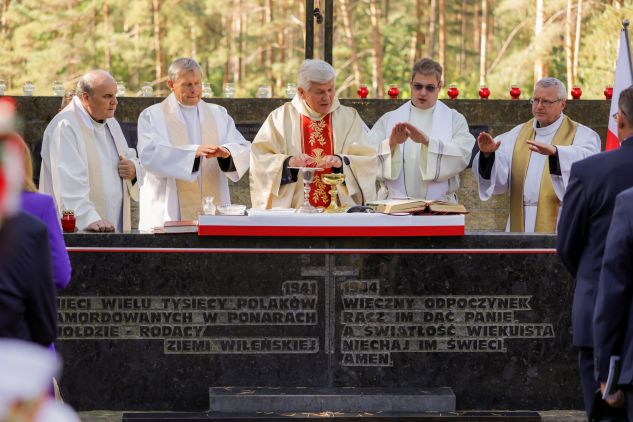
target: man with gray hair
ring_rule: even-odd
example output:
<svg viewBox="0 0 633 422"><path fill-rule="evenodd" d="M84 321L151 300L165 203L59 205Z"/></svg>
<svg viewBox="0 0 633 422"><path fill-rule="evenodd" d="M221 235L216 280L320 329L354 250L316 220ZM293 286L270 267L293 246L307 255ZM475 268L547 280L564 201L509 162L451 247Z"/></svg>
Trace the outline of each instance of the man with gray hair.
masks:
<svg viewBox="0 0 633 422"><path fill-rule="evenodd" d="M485 201L495 194L510 192L510 215L505 231L518 232L530 232L555 233L561 202L567 186L572 164L577 161L599 152L601 144L598 134L591 129L568 118L563 112L566 105L566 90L564 84L556 78L549 77L540 80L536 83L533 95L530 101L534 118L493 139L489 134L484 132L479 135L477 142L480 151L473 161L473 172L478 181L480 199Z"/></svg>
<svg viewBox="0 0 633 422"><path fill-rule="evenodd" d="M430 58L423 58L413 65L410 83L411 99L398 108L383 115L372 128L370 135L378 149L379 162L379 176L385 182L379 193L380 198L406 198L437 200L457 202L456 193L460 185L459 175L468 166L475 140L463 115L445 105L438 97L443 86L441 65Z"/></svg>
<svg viewBox="0 0 633 422"><path fill-rule="evenodd" d="M196 220L202 212L202 199L211 196L216 205L230 204L230 196L227 177L236 183L248 170L250 145L237 130L233 120L224 107L202 101L202 72L197 62L190 58L178 58L170 65L167 85L173 91L165 100L144 110L138 119L138 145L139 157L146 173L140 193L140 213L139 230L148 230L163 225L165 221Z"/></svg>
<svg viewBox="0 0 633 422"><path fill-rule="evenodd" d="M314 207L327 207L330 202L330 186L324 183L322 175L342 172L345 176L345 182L338 191L342 205L352 205L375 199L376 161L376 152L364 131L364 124L355 109L341 105L335 94L335 72L331 65L321 60L305 60L298 71L298 93L292 100L271 112L253 141L250 163L250 191L253 208L267 209L275 207L298 208L303 204L304 194L302 183L298 181L298 167L319 167L310 186L309 203Z"/></svg>
<svg viewBox="0 0 633 422"><path fill-rule="evenodd" d="M105 70L90 70L78 80L75 98L48 124L44 134L41 154L42 158L39 190L54 197L60 216L62 210L74 210L77 229L97 232L126 231L131 230L130 199L138 200L138 187L137 180L141 180L142 173L134 148L129 148L114 114L118 103L116 97L117 88L114 78Z"/></svg>

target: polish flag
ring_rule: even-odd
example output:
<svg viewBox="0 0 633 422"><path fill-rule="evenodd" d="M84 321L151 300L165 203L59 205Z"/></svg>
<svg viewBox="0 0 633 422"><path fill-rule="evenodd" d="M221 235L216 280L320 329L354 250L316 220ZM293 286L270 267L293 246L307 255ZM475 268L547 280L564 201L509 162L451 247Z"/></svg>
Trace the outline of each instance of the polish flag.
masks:
<svg viewBox="0 0 633 422"><path fill-rule="evenodd" d="M621 91L633 85L633 78L631 62L631 55L629 47L627 29L629 21L625 21L620 36L618 57L616 62L615 79L609 115L608 131L606 141L605 150L610 150L620 148L620 142L617 136L617 123L613 116L618 110L618 102Z"/></svg>

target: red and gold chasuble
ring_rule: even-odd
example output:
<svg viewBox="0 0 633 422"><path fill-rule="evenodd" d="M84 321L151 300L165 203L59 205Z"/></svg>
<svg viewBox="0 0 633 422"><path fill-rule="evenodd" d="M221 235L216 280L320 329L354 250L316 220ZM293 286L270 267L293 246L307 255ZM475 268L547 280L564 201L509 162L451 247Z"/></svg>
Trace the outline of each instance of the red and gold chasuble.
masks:
<svg viewBox="0 0 633 422"><path fill-rule="evenodd" d="M310 155L316 162L309 167L321 167L323 157L334 154L333 147L332 118L332 114L330 113L320 120L311 120L308 116L301 115L301 125L302 147L303 153ZM310 196L309 200L312 205L316 207L327 207L330 203L330 185L325 184L322 179L322 175L332 173L332 169L328 168L316 173L310 187Z"/></svg>

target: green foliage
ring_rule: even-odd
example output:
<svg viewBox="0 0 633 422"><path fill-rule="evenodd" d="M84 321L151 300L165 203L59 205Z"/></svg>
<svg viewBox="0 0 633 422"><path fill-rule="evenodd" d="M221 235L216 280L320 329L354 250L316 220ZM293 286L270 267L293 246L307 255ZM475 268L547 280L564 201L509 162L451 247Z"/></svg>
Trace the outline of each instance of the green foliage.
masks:
<svg viewBox="0 0 633 422"><path fill-rule="evenodd" d="M304 57L304 1L298 0L14 0L9 2L1 33L0 78L6 79L11 94L20 94L25 80L31 80L36 86L36 95L50 95L53 80L61 80L70 89L81 74L92 67L106 68L119 80L126 82L127 95L134 95L147 80L163 90L169 61L182 56L193 56L203 67L203 79L210 82L215 95L221 95L223 82L236 82L238 96L254 96L259 85L272 85L275 96L284 96L286 82L295 82L297 69ZM540 58L546 62L547 74L566 81L566 61L564 48L566 0L544 0L544 27L538 39L534 37L535 5L534 0L488 0L489 30L486 59L487 75L485 79L492 92L491 98L508 98L509 85L518 84L526 97L531 94L535 59ZM583 88L585 98L602 98L604 86L613 82L613 70L622 18L633 18L632 1L600 0L582 0L583 13L578 61L578 82ZM422 43L417 46L418 56L424 56L429 38L430 0L421 1L423 16L416 16L416 0L391 1L387 11L384 2L378 2L383 14L380 23L383 81L386 88L396 83L407 96L412 44L417 28L421 29ZM445 0L445 83L457 83L463 98L476 98L479 87L479 45L476 35L481 17L481 0L453 1ZM369 0L348 0L362 84L372 85L373 51L372 27L369 13ZM357 87L353 79L352 47L343 27L340 5L335 0L334 64L338 72L337 82L343 97L354 97ZM157 81L156 28L154 7L157 3L160 32L160 67L163 79ZM315 56L322 56L322 36L316 36ZM439 24L436 20L437 28L434 59L438 59ZM272 22L266 20L266 10L271 4ZM574 10L579 0L573 0Z"/></svg>

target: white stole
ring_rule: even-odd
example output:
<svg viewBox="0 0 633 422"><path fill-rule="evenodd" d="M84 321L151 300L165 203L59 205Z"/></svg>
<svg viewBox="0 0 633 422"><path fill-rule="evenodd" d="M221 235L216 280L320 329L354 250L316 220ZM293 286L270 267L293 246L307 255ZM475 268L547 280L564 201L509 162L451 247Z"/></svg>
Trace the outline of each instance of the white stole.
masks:
<svg viewBox="0 0 633 422"><path fill-rule="evenodd" d="M407 196L417 198L418 191L422 199L433 199L444 198L448 189L448 181L439 182L435 181L422 182L420 189L412 192L405 185L405 172L410 171L418 171L423 173L423 170L426 166L426 161L428 154L428 147L420 144L420 161L412 164L413 167L407 166L407 169L404 168L404 144L396 147L399 151L399 156L394 164L394 173L398 174L396 179L386 181L390 198ZM453 125L452 110L440 101L437 101L433 112L431 133L426 135L430 138L439 139L441 144L442 142L446 143L452 140ZM410 121L412 103L409 101L390 113L387 122L386 133L389 135L397 123ZM408 139L405 144L419 146ZM442 163L437 163L438 168Z"/></svg>

